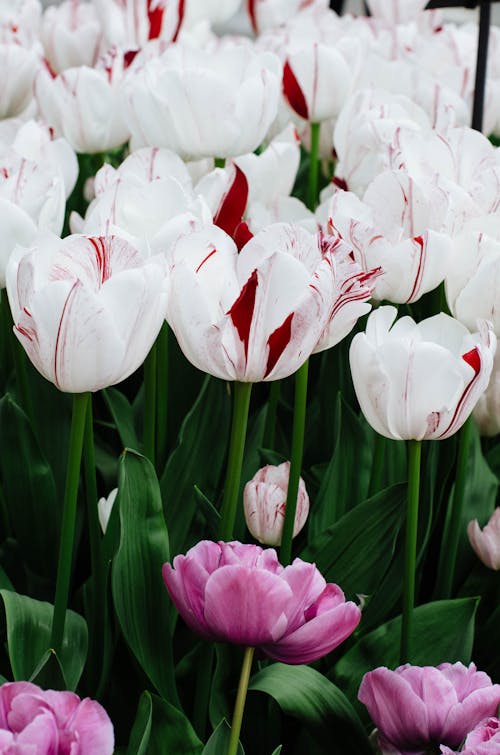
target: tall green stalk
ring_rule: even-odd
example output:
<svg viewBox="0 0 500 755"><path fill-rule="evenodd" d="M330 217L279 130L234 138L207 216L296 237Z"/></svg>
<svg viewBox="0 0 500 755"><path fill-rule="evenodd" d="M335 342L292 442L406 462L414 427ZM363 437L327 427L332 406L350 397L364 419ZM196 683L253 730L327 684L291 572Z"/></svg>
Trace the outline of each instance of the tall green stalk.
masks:
<svg viewBox="0 0 500 755"><path fill-rule="evenodd" d="M295 391L290 470L287 494L285 515L280 552L280 562L286 567L291 561L292 543L299 485L302 463L305 428L309 360L306 361L295 374Z"/></svg>
<svg viewBox="0 0 500 755"><path fill-rule="evenodd" d="M240 677L231 727L230 741L228 746L227 755L237 755L238 746L242 723L244 710L254 653L255 647L246 647Z"/></svg>
<svg viewBox="0 0 500 755"><path fill-rule="evenodd" d="M155 466L155 457L156 445L155 441L156 433L157 386L157 345L155 341L144 363L144 419L143 446L144 454Z"/></svg>
<svg viewBox="0 0 500 755"><path fill-rule="evenodd" d="M226 477L222 507L219 534L221 540L227 541L232 539L237 507L245 442L252 383L233 382L233 410L230 443Z"/></svg>
<svg viewBox="0 0 500 755"><path fill-rule="evenodd" d="M409 456L408 465L408 486L404 569L403 600L400 652L400 663L403 664L409 661L411 657L411 650L412 628L415 592L415 582L416 562L418 519L421 451L421 441L411 440L408 443Z"/></svg>
<svg viewBox="0 0 500 755"><path fill-rule="evenodd" d="M310 126L311 141L310 158L307 203L309 209L313 212L316 208L318 200L318 181L319 159L320 123L311 123Z"/></svg>
<svg viewBox="0 0 500 755"><path fill-rule="evenodd" d="M74 394L73 401L73 410L66 476L63 514L62 518L55 601L51 633L51 646L56 653L60 653L63 641L65 620L68 601L74 543L78 490L84 433L89 393Z"/></svg>
<svg viewBox="0 0 500 755"><path fill-rule="evenodd" d="M465 487L467 479L467 461L471 443L472 433L472 418L468 417L460 432L457 465L457 469L453 497L449 505L446 517L439 562L436 586L436 596L441 599L451 598L457 556L457 552L461 529L465 497Z"/></svg>

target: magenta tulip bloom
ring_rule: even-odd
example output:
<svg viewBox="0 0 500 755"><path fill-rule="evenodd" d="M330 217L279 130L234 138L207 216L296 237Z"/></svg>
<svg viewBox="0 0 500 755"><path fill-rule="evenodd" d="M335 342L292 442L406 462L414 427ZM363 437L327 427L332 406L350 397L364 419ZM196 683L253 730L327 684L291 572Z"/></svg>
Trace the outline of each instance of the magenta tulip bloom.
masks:
<svg viewBox="0 0 500 755"><path fill-rule="evenodd" d="M468 734L463 747L460 751L461 755L498 755L500 752L500 718L493 717L488 719L477 726ZM441 751L442 755L454 755L454 752L445 746L441 746Z"/></svg>
<svg viewBox="0 0 500 755"><path fill-rule="evenodd" d="M180 614L189 627L209 640L224 641L240 645L257 647L265 654L279 661L291 664L309 663L329 653L350 635L359 623L361 615L360 609L352 602L346 602L342 591L336 584L327 584L315 566L297 558L286 568L279 563L274 549L265 549L249 544L201 541L186 554L177 556L172 566L167 562L163 567L163 575L167 589Z"/></svg>
<svg viewBox="0 0 500 755"><path fill-rule="evenodd" d="M36 685L25 682L4 683L0 688L0 755L8 755L16 753L30 755L112 755L114 748L114 734L112 724L106 712L99 703L88 698L82 700L74 693L67 691L42 690Z"/></svg>
<svg viewBox="0 0 500 755"><path fill-rule="evenodd" d="M393 671L382 666L365 675L360 686L358 697L367 707L371 717L379 731L379 742L382 752L420 755L441 744L456 748L471 730L486 717L495 715L500 699L500 684L493 685L490 678L486 673L478 671L472 662L467 669L462 663L444 663L437 667L421 667L405 665Z"/></svg>

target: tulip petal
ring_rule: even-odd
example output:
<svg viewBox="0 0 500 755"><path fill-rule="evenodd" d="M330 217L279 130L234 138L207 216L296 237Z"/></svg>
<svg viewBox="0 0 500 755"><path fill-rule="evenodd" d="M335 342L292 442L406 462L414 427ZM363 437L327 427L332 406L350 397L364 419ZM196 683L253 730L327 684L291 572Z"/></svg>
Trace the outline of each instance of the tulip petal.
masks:
<svg viewBox="0 0 500 755"><path fill-rule="evenodd" d="M205 620L219 639L246 646L256 646L275 641L283 635L287 627L287 619L285 613L287 605L292 598L292 592L287 583L278 576L264 570L240 566L223 566L213 573L207 581L205 592Z"/></svg>
<svg viewBox="0 0 500 755"><path fill-rule="evenodd" d="M349 636L357 626L361 618L361 613L358 607L352 602L348 602L319 615L307 622L290 634L286 634L281 640L272 644L267 643L262 645L261 649L268 655L276 660L291 664L298 664L309 663L329 653Z"/></svg>

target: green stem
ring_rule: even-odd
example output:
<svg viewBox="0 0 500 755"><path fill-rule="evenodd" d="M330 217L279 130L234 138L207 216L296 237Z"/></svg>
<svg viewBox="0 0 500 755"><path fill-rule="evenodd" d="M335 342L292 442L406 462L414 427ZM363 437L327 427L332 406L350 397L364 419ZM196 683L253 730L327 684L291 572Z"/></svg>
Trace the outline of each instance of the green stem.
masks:
<svg viewBox="0 0 500 755"><path fill-rule="evenodd" d="M72 421L66 474L66 478L58 566L54 609L51 633L51 646L59 655L62 645L68 598L73 555L78 491L84 432L89 393L74 394Z"/></svg>
<svg viewBox="0 0 500 755"><path fill-rule="evenodd" d="M232 538L237 506L245 442L252 383L233 382L234 397L233 412L231 432L229 453L223 501L221 511L221 519L219 535L221 540L227 541Z"/></svg>
<svg viewBox="0 0 500 755"><path fill-rule="evenodd" d="M373 496L381 490L384 470L384 463L386 439L377 433L375 438L372 463L369 487L369 497Z"/></svg>
<svg viewBox="0 0 500 755"><path fill-rule="evenodd" d="M280 395L280 380L271 381L267 410L266 415L266 419L263 437L263 447L269 449L274 449L275 441L276 425L277 411Z"/></svg>
<svg viewBox="0 0 500 755"><path fill-rule="evenodd" d="M231 727L231 731L227 755L237 755L240 734L246 698L254 653L254 647L247 647L245 650L236 699Z"/></svg>
<svg viewBox="0 0 500 755"><path fill-rule="evenodd" d="M155 465L155 440L156 418L157 386L157 372L156 368L157 356L157 346L155 342L152 347L144 363L144 421L143 444L144 455Z"/></svg>
<svg viewBox="0 0 500 755"><path fill-rule="evenodd" d="M309 171L308 194L308 207L312 212L316 209L318 197L318 183L319 153L320 127L320 123L311 123L310 126L311 142Z"/></svg>
<svg viewBox="0 0 500 755"><path fill-rule="evenodd" d="M216 168L220 168L224 169L226 160L225 158L216 158L218 157L214 158L214 167Z"/></svg>
<svg viewBox="0 0 500 755"><path fill-rule="evenodd" d="M411 643L412 623L415 593L415 580L418 520L421 448L421 441L411 440L408 443L409 456L408 465L408 486L405 552L403 594L403 606L401 632L400 657L400 664L408 662L411 656Z"/></svg>
<svg viewBox="0 0 500 755"><path fill-rule="evenodd" d="M460 432L456 476L453 496L447 512L440 555L436 588L436 595L441 599L451 598L457 555L458 544L463 523L463 513L465 497L465 489L467 478L467 461L471 443L472 420L470 416L464 424Z"/></svg>
<svg viewBox="0 0 500 755"><path fill-rule="evenodd" d="M161 469L166 460L167 452L167 432L168 410L168 342L169 336L167 323L164 322L157 341L156 370L157 379L156 414L156 456L158 463L158 469Z"/></svg>
<svg viewBox="0 0 500 755"><path fill-rule="evenodd" d="M280 552L280 562L286 567L291 561L292 543L299 484L302 462L306 413L309 359L295 373L295 391L291 457L289 480L287 494L285 515Z"/></svg>

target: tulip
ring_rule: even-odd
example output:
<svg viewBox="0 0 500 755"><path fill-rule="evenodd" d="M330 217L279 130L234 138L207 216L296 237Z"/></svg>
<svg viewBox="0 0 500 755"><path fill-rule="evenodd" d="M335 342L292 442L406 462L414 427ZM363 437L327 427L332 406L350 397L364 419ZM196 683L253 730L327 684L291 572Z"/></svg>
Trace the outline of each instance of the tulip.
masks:
<svg viewBox="0 0 500 755"><path fill-rule="evenodd" d="M123 93L124 112L136 146L168 147L182 157L195 160L204 157L226 158L251 152L261 144L277 112L281 71L279 61L273 54L256 52L246 44L218 48L209 52L176 45L170 47L161 55L148 61L142 66L131 69L124 82Z"/></svg>
<svg viewBox="0 0 500 755"><path fill-rule="evenodd" d="M478 671L473 663L467 667L460 663L444 663L436 667L402 666L393 671L381 666L363 677L358 695L359 700L366 706L378 730L380 749L385 753L422 754L442 744L456 748L468 732L485 718L494 715L500 702L500 685L494 684L486 673Z"/></svg>
<svg viewBox="0 0 500 755"><path fill-rule="evenodd" d="M20 248L12 255L7 272L7 285L10 304L15 324L14 331L36 368L62 391L77 393L95 391L123 380L142 364L162 325L165 309L164 259L157 256L146 260L128 242L116 237L69 236L63 240L51 236L37 237L36 245L28 250Z"/></svg>
<svg viewBox="0 0 500 755"><path fill-rule="evenodd" d="M268 465L259 470L245 486L243 499L245 518L250 533L261 543L268 545L279 546L281 542L290 470L290 461L277 466ZM304 481L300 477L296 511L293 530L293 538L301 531L307 519L309 511L309 500Z"/></svg>
<svg viewBox="0 0 500 755"><path fill-rule="evenodd" d="M343 592L337 585L327 584L315 566L296 558L292 565L285 568L279 563L274 549L263 549L258 546L249 544L202 541L189 550L187 554L176 556L172 567L169 563L163 565L163 577L168 591L181 616L191 629L207 639L258 648L269 657L290 664L310 663L328 653L346 639L358 625L361 615L360 609L352 602L345 602Z"/></svg>
<svg viewBox="0 0 500 755"><path fill-rule="evenodd" d="M194 193L190 176L183 162L176 154L164 149L146 148L132 152L116 170L106 163L95 176L94 189L96 196L89 206L84 220L74 212L70 219L72 231L92 235L117 235L127 240L146 256L150 254L165 253L178 238L211 223L211 215L203 199Z"/></svg>
<svg viewBox="0 0 500 755"><path fill-rule="evenodd" d="M434 289L444 280L452 250L452 242L443 225L444 219L453 216L452 199L441 186L426 183L420 186L404 171L385 171L368 186L362 202L354 194L340 190L335 192L329 206L330 225L352 247L356 261L365 269L380 267L383 273L377 280L373 295L375 299L399 303L408 303L416 301L425 293Z"/></svg>
<svg viewBox="0 0 500 755"><path fill-rule="evenodd" d="M480 434L484 436L493 436L500 433L500 351L496 351L492 374L487 388L480 398L473 412L475 421L478 427Z"/></svg>
<svg viewBox="0 0 500 755"><path fill-rule="evenodd" d="M66 0L57 6L51 6L46 9L43 18L41 37L44 47L46 57L56 74L68 68L84 65L92 67L97 61L102 35L101 26L95 8L91 3L80 0Z"/></svg>
<svg viewBox="0 0 500 755"><path fill-rule="evenodd" d="M328 5L327 0L245 0L246 4L246 9L254 32L258 34L267 29L277 27L289 21L294 14L300 15L300 12L313 6L321 10L325 9Z"/></svg>
<svg viewBox="0 0 500 755"><path fill-rule="evenodd" d="M17 44L0 44L0 64L3 74L0 86L0 119L17 116L27 109L33 98L33 85L36 74L40 67L39 58L34 50L27 49Z"/></svg>
<svg viewBox="0 0 500 755"><path fill-rule="evenodd" d="M500 507L497 507L485 527L481 531L477 519L469 522L467 529L470 543L480 560L489 568L496 571L500 570Z"/></svg>
<svg viewBox="0 0 500 755"><path fill-rule="evenodd" d="M68 69L56 76L47 70L40 70L35 82L35 94L42 117L58 136L64 136L76 151L82 153L100 153L123 145L129 139L129 132L121 114L118 102L118 92L125 64L124 56L112 48L94 69L84 65Z"/></svg>
<svg viewBox="0 0 500 755"><path fill-rule="evenodd" d="M283 94L288 104L297 115L311 123L319 123L330 118L337 116L348 95L351 81L351 72L342 54L337 49L315 41L313 44L290 50L285 61L283 73Z"/></svg>
<svg viewBox="0 0 500 755"><path fill-rule="evenodd" d="M424 9L427 4L427 0L366 0L371 13L376 19L380 18L392 25L408 23L416 18Z"/></svg>
<svg viewBox="0 0 500 755"><path fill-rule="evenodd" d="M98 508L98 516L103 534L105 534L109 520L118 492L118 488L114 488L110 493L107 498L103 497L99 499L97 504Z"/></svg>
<svg viewBox="0 0 500 755"><path fill-rule="evenodd" d="M353 326L356 314L365 313L371 288L361 280L372 276L346 264L346 247L319 234L313 236L299 226L276 224L265 229L248 241L239 253L232 239L216 227L180 239L169 255L169 289L167 319L186 357L199 369L226 380L248 382L280 379L294 373L315 349L326 348L346 334L346 321Z"/></svg>
<svg viewBox="0 0 500 755"><path fill-rule="evenodd" d="M352 342L350 352L351 371L356 394L365 418L378 433L391 439L444 439L453 434L463 425L490 380L496 346L496 337L487 321L479 321L479 332L472 335L457 321L442 313L416 324L410 317L404 317L393 325L398 311L393 307L383 305L370 315L365 333L357 333Z"/></svg>
<svg viewBox="0 0 500 755"><path fill-rule="evenodd" d="M88 698L81 700L74 692L64 691L43 690L34 684L23 681L3 684L0 688L0 753L28 753L32 755L46 755L51 752L60 755L112 755L114 748L114 736L112 724L106 712L99 703Z"/></svg>
<svg viewBox="0 0 500 755"><path fill-rule="evenodd" d="M105 42L109 46L116 46L122 49L135 49L143 47L149 40L161 39L167 42L175 41L183 24L185 4L185 0L129 0L92 0L103 29Z"/></svg>
<svg viewBox="0 0 500 755"><path fill-rule="evenodd" d="M476 726L467 736L464 745L460 751L461 755L497 755L500 751L500 719L496 717L492 717ZM440 750L443 755L454 755L454 752L447 747L442 745Z"/></svg>

